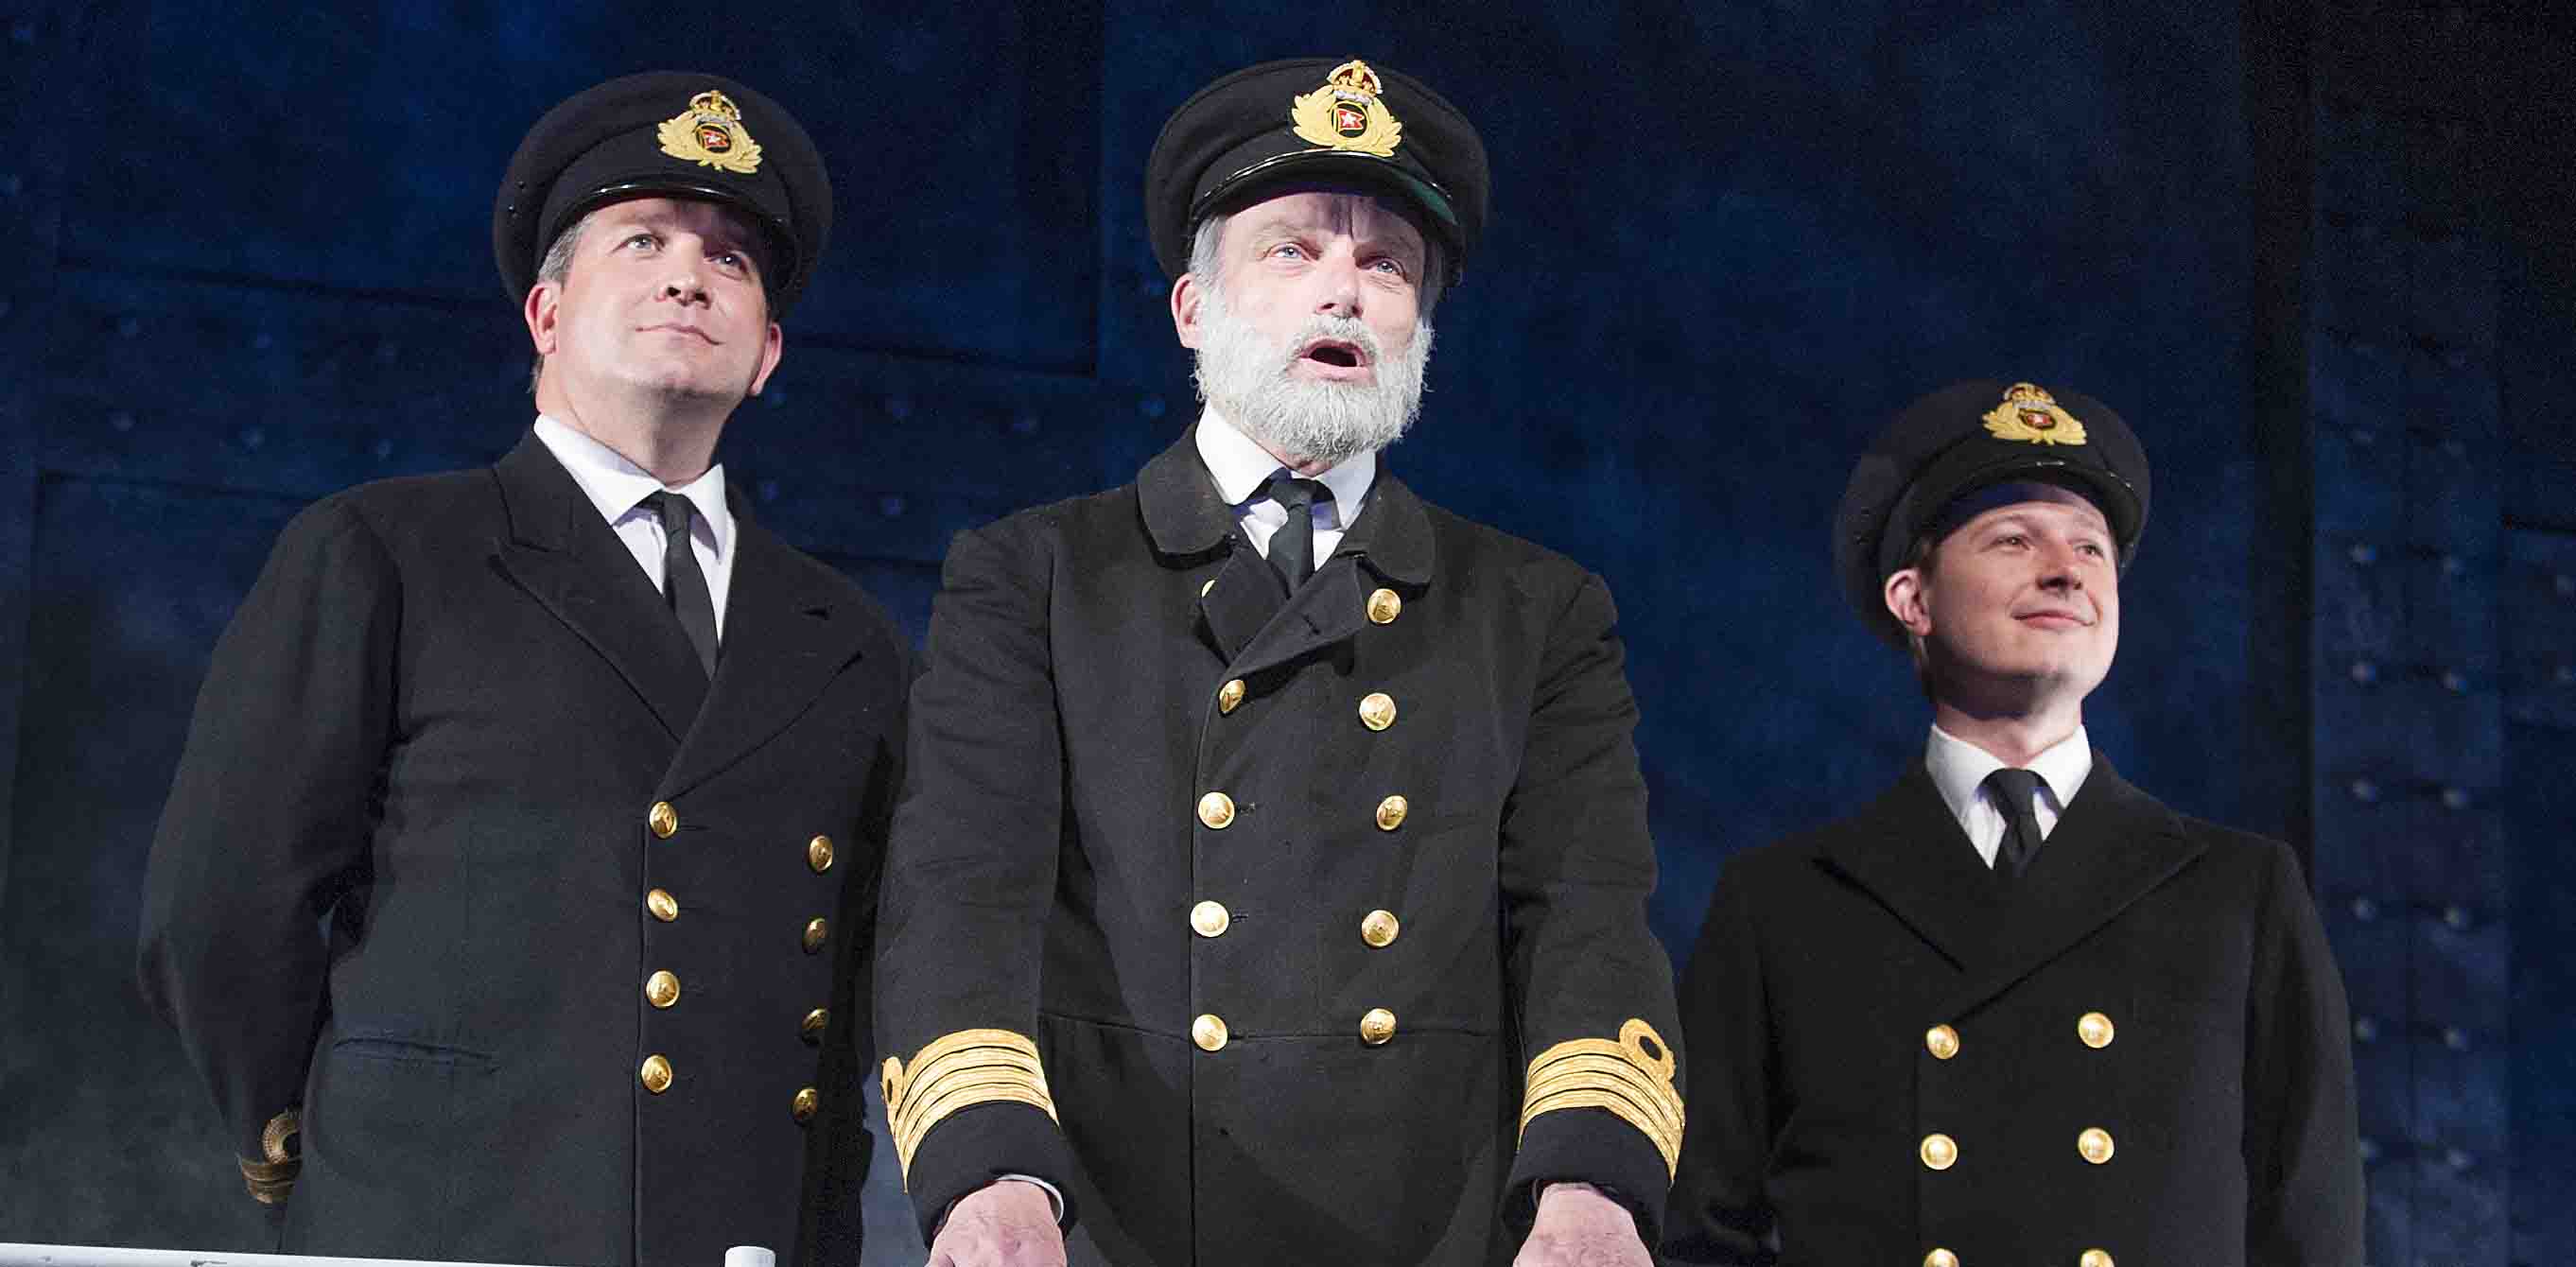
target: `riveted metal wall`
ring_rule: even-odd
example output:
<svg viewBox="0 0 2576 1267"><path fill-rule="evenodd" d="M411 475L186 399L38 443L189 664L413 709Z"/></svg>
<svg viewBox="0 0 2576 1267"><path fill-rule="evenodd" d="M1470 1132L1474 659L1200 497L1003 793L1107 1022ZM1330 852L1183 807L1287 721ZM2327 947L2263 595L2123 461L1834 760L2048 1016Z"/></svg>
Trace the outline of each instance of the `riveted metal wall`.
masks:
<svg viewBox="0 0 2576 1267"><path fill-rule="evenodd" d="M2502 803L2503 722L2497 604L2503 558L2494 213L2480 178L2492 127L2487 95L2469 81L2424 73L2427 66L2486 64L2496 51L2492 29L2460 6L2326 4L2317 25L2318 151L2310 385L2316 420L2314 845L2328 923L2350 986L2374 1264L2503 1264L2510 1180L2508 1026L2513 924Z"/></svg>

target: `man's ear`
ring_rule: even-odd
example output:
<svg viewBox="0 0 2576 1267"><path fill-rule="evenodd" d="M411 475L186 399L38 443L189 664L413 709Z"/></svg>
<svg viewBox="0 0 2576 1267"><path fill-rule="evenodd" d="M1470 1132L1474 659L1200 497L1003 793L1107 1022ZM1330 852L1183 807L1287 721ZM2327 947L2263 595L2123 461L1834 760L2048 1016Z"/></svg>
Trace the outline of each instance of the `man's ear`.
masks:
<svg viewBox="0 0 2576 1267"><path fill-rule="evenodd" d="M558 324L561 288L559 283L541 279L530 291L523 306L523 315L536 353L540 356L552 356L559 348Z"/></svg>
<svg viewBox="0 0 2576 1267"><path fill-rule="evenodd" d="M747 395L755 397L759 395L780 361L783 353L783 331L780 325L774 321L768 324L762 362L751 383Z"/></svg>
<svg viewBox="0 0 2576 1267"><path fill-rule="evenodd" d="M1919 638L1931 633L1932 623L1928 608L1928 586L1919 568L1904 568L1888 576L1883 583L1882 595L1886 608L1894 619L1911 634Z"/></svg>
<svg viewBox="0 0 2576 1267"><path fill-rule="evenodd" d="M1185 273L1173 283L1169 296L1170 311L1178 340L1183 347L1195 350L1201 345L1201 310L1205 295L1205 285L1195 274Z"/></svg>

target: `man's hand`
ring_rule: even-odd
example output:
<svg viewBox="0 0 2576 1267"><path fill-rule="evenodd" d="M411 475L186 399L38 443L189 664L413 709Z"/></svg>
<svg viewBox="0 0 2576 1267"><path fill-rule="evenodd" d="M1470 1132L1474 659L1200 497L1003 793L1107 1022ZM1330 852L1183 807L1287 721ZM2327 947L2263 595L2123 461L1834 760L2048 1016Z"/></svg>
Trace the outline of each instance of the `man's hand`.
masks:
<svg viewBox="0 0 2576 1267"><path fill-rule="evenodd" d="M1545 1186L1539 1199L1533 1227L1514 1262L1514 1267L1652 1267L1653 1260L1628 1210L1587 1183L1556 1183Z"/></svg>
<svg viewBox="0 0 2576 1267"><path fill-rule="evenodd" d="M927 1267L1066 1267L1067 1254L1048 1194L1036 1184L1009 1179L997 1181L956 1201L931 1245Z"/></svg>

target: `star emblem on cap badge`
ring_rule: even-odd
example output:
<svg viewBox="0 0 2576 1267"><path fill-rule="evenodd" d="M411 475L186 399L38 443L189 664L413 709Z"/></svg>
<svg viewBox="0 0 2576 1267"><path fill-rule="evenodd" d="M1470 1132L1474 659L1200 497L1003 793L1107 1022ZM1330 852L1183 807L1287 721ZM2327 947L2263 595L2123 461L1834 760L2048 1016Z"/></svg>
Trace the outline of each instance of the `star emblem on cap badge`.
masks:
<svg viewBox="0 0 2576 1267"><path fill-rule="evenodd" d="M687 109L660 124L657 135L663 154L737 174L750 175L758 171L763 151L741 125L739 108L721 91L710 90L692 97Z"/></svg>
<svg viewBox="0 0 2576 1267"><path fill-rule="evenodd" d="M2029 382L2019 382L2006 390L2001 404L1983 416L1984 428L1998 439L2045 445L2082 445L2086 443L2086 432L2082 423L2064 411L2046 391Z"/></svg>
<svg viewBox="0 0 2576 1267"><path fill-rule="evenodd" d="M1362 61L1355 59L1333 69L1319 89L1293 98L1291 114L1296 136L1325 149L1365 152L1380 157L1392 157L1402 138L1402 126L1379 98L1383 88L1377 75Z"/></svg>

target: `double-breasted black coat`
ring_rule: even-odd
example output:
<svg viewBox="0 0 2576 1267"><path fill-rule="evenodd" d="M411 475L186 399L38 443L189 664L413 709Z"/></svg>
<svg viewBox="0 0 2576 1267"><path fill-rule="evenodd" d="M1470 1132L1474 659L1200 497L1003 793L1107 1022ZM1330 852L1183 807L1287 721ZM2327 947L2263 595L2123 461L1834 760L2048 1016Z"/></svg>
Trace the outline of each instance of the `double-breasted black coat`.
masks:
<svg viewBox="0 0 2576 1267"><path fill-rule="evenodd" d="M291 523L216 650L151 856L139 962L145 995L174 1025L244 1157L260 1158L265 1124L300 1103L302 1169L286 1205L285 1249L413 1259L705 1266L741 1242L855 1259L867 1137L858 1114L875 875L898 775L907 648L888 620L854 585L742 515L720 658L711 683L651 582L553 455L531 437L493 468L369 484L320 501Z"/></svg>
<svg viewBox="0 0 2576 1267"><path fill-rule="evenodd" d="M2362 1196L2344 991L2294 858L2283 844L2180 816L2123 781L2097 753L2093 770L2020 880L2002 885L1984 865L1919 762L1890 790L1849 820L1729 859L1682 987L1687 1058L1695 1096L1665 1247L1675 1262L1736 1264L2211 1265L2354 1267L2362 1261Z"/></svg>
<svg viewBox="0 0 2576 1267"><path fill-rule="evenodd" d="M961 1030L994 1029L1032 1037L1060 1125L1030 1103L986 1103L945 1118L920 1141L906 1179L928 1235L953 1201L1003 1173L1047 1178L1073 1201L1076 1264L1485 1263L1509 1261L1539 1179L1589 1180L1617 1191L1652 1238L1670 1174L1649 1135L1598 1107L1540 1113L1519 1137L1524 1062L1560 1041L1615 1038L1630 1019L1673 1034L1668 960L1645 926L1654 868L1614 610L1602 582L1556 554L1436 509L1383 470L1339 548L1292 597L1240 531L1186 434L1127 487L1018 514L954 541L913 701L912 775L890 847L878 963L880 1055L910 1065L927 1043Z"/></svg>

